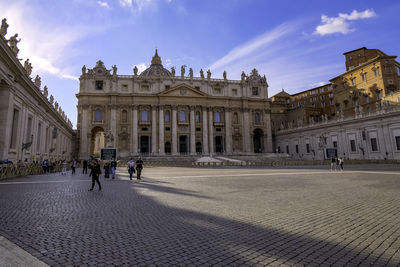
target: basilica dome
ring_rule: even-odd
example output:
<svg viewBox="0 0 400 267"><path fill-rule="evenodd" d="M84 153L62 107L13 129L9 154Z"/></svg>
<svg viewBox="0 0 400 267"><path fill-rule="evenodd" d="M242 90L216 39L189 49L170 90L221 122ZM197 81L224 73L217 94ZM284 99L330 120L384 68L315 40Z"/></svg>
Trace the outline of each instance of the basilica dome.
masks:
<svg viewBox="0 0 400 267"><path fill-rule="evenodd" d="M142 72L139 76L140 77L170 77L172 76L169 70L165 69L162 64L161 58L158 55L157 48L155 54L153 57L151 62L151 66Z"/></svg>

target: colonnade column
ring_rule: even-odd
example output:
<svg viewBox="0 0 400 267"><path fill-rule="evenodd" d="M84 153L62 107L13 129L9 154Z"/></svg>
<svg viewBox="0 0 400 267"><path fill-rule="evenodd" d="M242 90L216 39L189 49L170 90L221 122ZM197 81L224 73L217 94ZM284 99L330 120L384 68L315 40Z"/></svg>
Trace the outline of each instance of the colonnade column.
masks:
<svg viewBox="0 0 400 267"><path fill-rule="evenodd" d="M264 115L265 113L265 119L266 131L265 135L266 135L265 141L266 140L265 148L266 148L264 152L269 152L269 153L274 152L276 151L273 151L272 137L271 120L271 115L270 110L265 110Z"/></svg>
<svg viewBox="0 0 400 267"><path fill-rule="evenodd" d="M243 129L243 148L244 152L251 152L250 147L250 134L249 115L249 109L245 108L244 110L243 108L243 126L242 131Z"/></svg>
<svg viewBox="0 0 400 267"><path fill-rule="evenodd" d="M116 132L117 133L116 125L117 121L117 116L116 112L117 106L113 104L111 105L110 106L111 111L110 120L110 124L111 132L114 138L114 142L113 147L116 148L117 148L117 140L118 140L117 136Z"/></svg>
<svg viewBox="0 0 400 267"><path fill-rule="evenodd" d="M202 109L202 126L203 136L202 138L203 154L208 154L208 131L207 114L207 109L208 108L204 107Z"/></svg>
<svg viewBox="0 0 400 267"><path fill-rule="evenodd" d="M196 154L195 139L195 120L194 107L190 107L190 153L191 155L195 155Z"/></svg>
<svg viewBox="0 0 400 267"><path fill-rule="evenodd" d="M225 110L225 144L226 142L225 149L225 153L227 154L231 154L232 152L232 148L231 150L232 145L232 141L231 126L231 121L230 110L231 109L227 108Z"/></svg>
<svg viewBox="0 0 400 267"><path fill-rule="evenodd" d="M209 118L208 122L209 128L209 151L211 155L214 151L214 144L213 127L213 111L211 107L209 109Z"/></svg>
<svg viewBox="0 0 400 267"><path fill-rule="evenodd" d="M80 158L83 159L87 159L89 155L87 148L88 148L88 125L89 115L88 108L89 110L89 105L82 105L81 121L80 148ZM47 140L45 139L46 144L51 143L52 138L52 134L50 125L49 124L48 129L46 135ZM44 145L47 146L47 151L43 152L48 154L49 145ZM51 144L50 147L51 149Z"/></svg>
<svg viewBox="0 0 400 267"><path fill-rule="evenodd" d="M152 110L152 122L151 120L152 126L152 131L151 150L152 154L154 154L158 152L157 145L157 116L156 111L157 113L156 106L154 105L151 106Z"/></svg>
<svg viewBox="0 0 400 267"><path fill-rule="evenodd" d="M160 106L159 109L159 153L160 155L164 155L165 154L164 145L164 117L163 106Z"/></svg>
<svg viewBox="0 0 400 267"><path fill-rule="evenodd" d="M0 136L3 136L0 140L0 155L1 159L5 159L9 158L8 153L10 147L12 130L13 125L14 107L14 95L12 91L10 86L2 83L0 85L0 98L1 108L2 112L0 112L0 123L6 127L0 127Z"/></svg>
<svg viewBox="0 0 400 267"><path fill-rule="evenodd" d="M138 154L138 107L137 105L133 105L133 115L132 134L132 145L131 150L134 156Z"/></svg>
<svg viewBox="0 0 400 267"><path fill-rule="evenodd" d="M176 155L178 154L177 145L177 108L176 106L172 106L172 155Z"/></svg>

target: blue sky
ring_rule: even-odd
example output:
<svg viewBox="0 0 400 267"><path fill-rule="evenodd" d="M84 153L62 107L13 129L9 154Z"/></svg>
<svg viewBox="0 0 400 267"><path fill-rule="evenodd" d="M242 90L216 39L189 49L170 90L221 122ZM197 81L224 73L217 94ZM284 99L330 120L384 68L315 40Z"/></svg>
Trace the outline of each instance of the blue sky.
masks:
<svg viewBox="0 0 400 267"><path fill-rule="evenodd" d="M42 87L46 84L76 128L76 95L79 87L78 77L84 64L91 69L100 58L109 69L116 63L119 74L130 75L135 64L142 70L148 66L157 46L165 68L175 66L179 71L181 64L193 68L195 76L199 76L199 69L211 69L212 77L221 78L223 70L227 71L228 79L239 79L242 71L248 73L255 67L268 78L270 97L283 88L291 94L323 84L345 70L343 53L360 47L377 48L390 55L400 55L400 29L399 24L400 0L354 0L350 1L310 0L186 0L41 0L0 0L0 18L6 18L9 25L7 38L17 32L21 38L19 58L29 58L33 66L32 78L39 74L42 78Z"/></svg>

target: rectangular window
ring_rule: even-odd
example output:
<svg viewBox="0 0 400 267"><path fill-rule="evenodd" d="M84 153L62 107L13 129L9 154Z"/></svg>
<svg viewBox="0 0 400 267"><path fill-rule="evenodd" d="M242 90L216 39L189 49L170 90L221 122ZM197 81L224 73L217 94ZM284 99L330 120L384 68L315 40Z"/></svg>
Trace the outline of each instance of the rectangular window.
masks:
<svg viewBox="0 0 400 267"><path fill-rule="evenodd" d="M286 153L289 154L289 147L290 146L286 145Z"/></svg>
<svg viewBox="0 0 400 267"><path fill-rule="evenodd" d="M365 99L365 101L367 104L370 103L370 100L368 96L366 96Z"/></svg>
<svg viewBox="0 0 400 267"><path fill-rule="evenodd" d="M377 139L376 138L372 138L370 139L371 143L371 150L374 151L378 151Z"/></svg>
<svg viewBox="0 0 400 267"><path fill-rule="evenodd" d="M170 131L170 127L167 127L166 126L165 131Z"/></svg>
<svg viewBox="0 0 400 267"><path fill-rule="evenodd" d="M379 72L377 68L375 68L373 69L374 73L374 74L376 77L379 76Z"/></svg>
<svg viewBox="0 0 400 267"><path fill-rule="evenodd" d="M400 151L400 136L395 136L396 145L397 151Z"/></svg>
<svg viewBox="0 0 400 267"><path fill-rule="evenodd" d="M122 84L122 91L128 91L128 85L126 84Z"/></svg>
<svg viewBox="0 0 400 267"><path fill-rule="evenodd" d="M252 89L252 93L254 96L258 96L259 94L258 87L253 87Z"/></svg>
<svg viewBox="0 0 400 267"><path fill-rule="evenodd" d="M336 148L337 148L337 141L333 141L333 147Z"/></svg>
<svg viewBox="0 0 400 267"><path fill-rule="evenodd" d="M299 149L297 143L295 147L296 151L296 155L297 154L299 153Z"/></svg>
<svg viewBox="0 0 400 267"><path fill-rule="evenodd" d="M362 80L365 81L366 81L366 74L364 73L362 73Z"/></svg>
<svg viewBox="0 0 400 267"><path fill-rule="evenodd" d="M309 153L310 153L310 146L307 142L306 147L306 152Z"/></svg>
<svg viewBox="0 0 400 267"><path fill-rule="evenodd" d="M26 142L30 142L31 141L32 127L32 119L30 116L28 119L27 128L26 135L26 139L25 137Z"/></svg>
<svg viewBox="0 0 400 267"><path fill-rule="evenodd" d="M170 85L166 85L165 88L165 90L169 90L170 89Z"/></svg>
<svg viewBox="0 0 400 267"><path fill-rule="evenodd" d="M195 87L196 90L200 91L200 87L198 86Z"/></svg>
<svg viewBox="0 0 400 267"><path fill-rule="evenodd" d="M355 140L350 140L350 144L351 150L352 152L356 152L356 147Z"/></svg>
<svg viewBox="0 0 400 267"><path fill-rule="evenodd" d="M346 89L346 83L344 81L342 84L343 89Z"/></svg>
<svg viewBox="0 0 400 267"><path fill-rule="evenodd" d="M103 81L97 81L96 80L95 85L96 90L102 90L103 88Z"/></svg>
<svg viewBox="0 0 400 267"><path fill-rule="evenodd" d="M13 119L12 130L11 137L10 148L15 150L16 146L18 131L18 126L19 114L19 110L15 109L14 108Z"/></svg>
<svg viewBox="0 0 400 267"><path fill-rule="evenodd" d="M221 88L214 88L214 93L219 94L221 93Z"/></svg>
<svg viewBox="0 0 400 267"><path fill-rule="evenodd" d="M396 66L396 71L398 76L400 76L400 67L398 66Z"/></svg>
<svg viewBox="0 0 400 267"><path fill-rule="evenodd" d="M232 95L236 96L237 94L237 89L232 89Z"/></svg>
<svg viewBox="0 0 400 267"><path fill-rule="evenodd" d="M355 78L351 79L352 86L355 86L356 85Z"/></svg>
<svg viewBox="0 0 400 267"><path fill-rule="evenodd" d="M50 136L49 130L50 132L49 127L47 127L46 130L46 136L45 134L46 139L44 140L46 140L45 144L45 153L49 152L48 151L48 143L50 142L46 141L49 140L49 134Z"/></svg>

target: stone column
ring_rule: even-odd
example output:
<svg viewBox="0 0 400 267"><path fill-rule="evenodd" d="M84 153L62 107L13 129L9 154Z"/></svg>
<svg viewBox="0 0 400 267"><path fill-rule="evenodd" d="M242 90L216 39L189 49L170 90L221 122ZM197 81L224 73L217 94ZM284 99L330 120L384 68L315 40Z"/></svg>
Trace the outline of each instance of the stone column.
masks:
<svg viewBox="0 0 400 267"><path fill-rule="evenodd" d="M0 136L3 138L0 138L0 155L1 159L9 159L8 152L10 147L11 139L11 135L13 122L14 108L14 95L11 89L8 85L0 84L0 126L1 124L0 131Z"/></svg>
<svg viewBox="0 0 400 267"><path fill-rule="evenodd" d="M138 153L138 107L137 105L133 105L133 113L132 132L132 146L131 150L133 155L137 155Z"/></svg>
<svg viewBox="0 0 400 267"><path fill-rule="evenodd" d="M159 106L159 155L163 155L165 154L164 139L164 117L163 106Z"/></svg>
<svg viewBox="0 0 400 267"><path fill-rule="evenodd" d="M196 154L195 139L195 116L194 107L190 107L190 153L191 155L195 155Z"/></svg>
<svg viewBox="0 0 400 267"><path fill-rule="evenodd" d="M207 109L208 108L204 107L202 109L202 126L203 136L202 138L203 154L208 154L208 131L207 114Z"/></svg>
<svg viewBox="0 0 400 267"><path fill-rule="evenodd" d="M110 105L111 112L110 119L110 126L112 134L114 138L114 142L113 147L116 148L118 147L117 143L118 138L117 133L117 116L116 112L117 106L115 105Z"/></svg>
<svg viewBox="0 0 400 267"><path fill-rule="evenodd" d="M176 106L172 106L172 155L176 155L178 154L177 145L177 108Z"/></svg>
<svg viewBox="0 0 400 267"><path fill-rule="evenodd" d="M208 122L209 130L209 151L211 155L214 151L214 143L213 126L213 112L212 108L209 108L209 118Z"/></svg>
<svg viewBox="0 0 400 267"><path fill-rule="evenodd" d="M271 117L270 110L265 110L264 114L265 130L266 128L265 137L266 135L265 142L265 148L264 152L272 153L276 151L273 151L272 137L271 122Z"/></svg>
<svg viewBox="0 0 400 267"><path fill-rule="evenodd" d="M225 153L229 155L230 154L232 153L232 142L231 125L231 121L230 110L231 109L227 108L225 110L225 149Z"/></svg>
<svg viewBox="0 0 400 267"><path fill-rule="evenodd" d="M152 129L151 150L152 154L154 154L158 153L157 138L157 107L154 105L151 106L152 110L152 122L151 120L152 125Z"/></svg>
<svg viewBox="0 0 400 267"><path fill-rule="evenodd" d="M251 152L250 145L250 128L249 113L249 109L245 108L244 110L243 108L243 128L242 126L243 134L243 151L246 152Z"/></svg>

